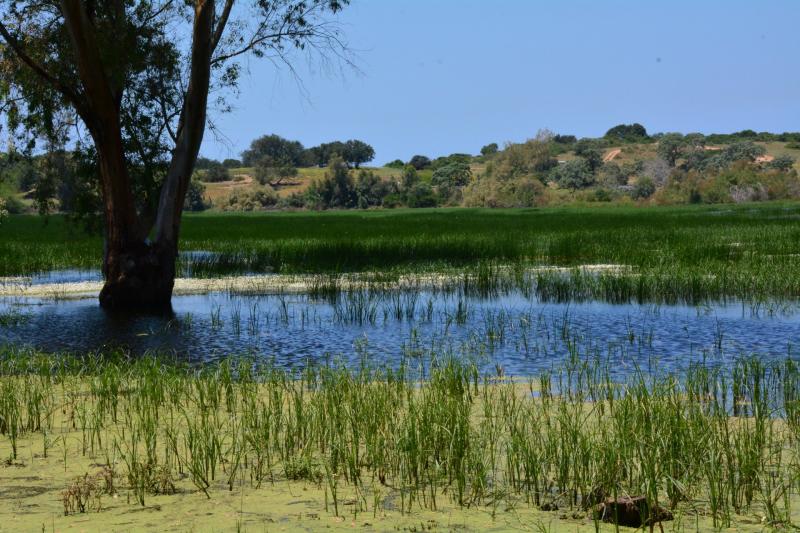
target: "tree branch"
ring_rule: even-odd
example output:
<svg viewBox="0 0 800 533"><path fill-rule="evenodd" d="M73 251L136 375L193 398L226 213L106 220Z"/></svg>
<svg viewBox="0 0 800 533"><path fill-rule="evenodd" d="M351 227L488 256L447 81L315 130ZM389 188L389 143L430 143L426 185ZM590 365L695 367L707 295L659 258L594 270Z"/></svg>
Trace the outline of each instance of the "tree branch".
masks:
<svg viewBox="0 0 800 533"><path fill-rule="evenodd" d="M30 56L16 38L9 32L4 24L0 21L0 34L19 58L32 70L40 77L69 100L83 118L86 109L85 104L78 93L46 70L46 68Z"/></svg>
<svg viewBox="0 0 800 533"><path fill-rule="evenodd" d="M191 65L188 88L185 93L177 134L178 138L161 192L155 226L155 242L168 247L176 247L180 225L180 217L186 192L203 137L206 122L207 102L210 84L215 5L214 0L195 0L195 17L192 36Z"/></svg>
<svg viewBox="0 0 800 533"><path fill-rule="evenodd" d="M212 40L211 47L212 54L218 45L222 37L235 0L226 0L222 13L217 22Z"/></svg>

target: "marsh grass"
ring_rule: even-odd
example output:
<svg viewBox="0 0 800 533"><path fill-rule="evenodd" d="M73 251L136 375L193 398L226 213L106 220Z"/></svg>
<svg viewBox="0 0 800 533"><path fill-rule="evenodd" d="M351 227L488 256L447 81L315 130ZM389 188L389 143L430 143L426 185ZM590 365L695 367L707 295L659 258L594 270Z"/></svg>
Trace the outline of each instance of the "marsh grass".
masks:
<svg viewBox="0 0 800 533"><path fill-rule="evenodd" d="M731 298L761 302L800 295L800 264L798 251L800 205L771 203L718 207L696 207L504 210L411 210L352 212L187 215L182 230L182 247L186 250L203 250L209 253L189 254L180 260L179 271L201 278L244 273L321 273L313 293L335 298L335 274L359 272L390 284L404 273L467 272L464 282L472 292L486 292L499 283L522 285L517 276L533 266L573 267L595 264L626 265L627 269L614 272L542 272L532 286L543 299L558 300L595 298L610 301L698 301ZM47 220L16 215L5 222L0 240L0 276L22 275L64 268L98 268L103 244L99 238L86 236L57 215Z"/></svg>
<svg viewBox="0 0 800 533"><path fill-rule="evenodd" d="M328 510L335 515L380 512L387 498L394 498L403 513L438 508L444 501L462 507L485 507L489 513L524 505L546 508L553 505L588 515L605 497L640 494L683 515L709 516L717 528L729 527L740 514L760 515L768 525L789 525L800 481L800 366L792 360L764 364L755 358L740 358L730 369L695 365L681 376L641 370L622 382L613 380L608 366L575 357L563 366L526 381L481 373L475 364L443 354L422 362L410 359L395 368L376 368L365 362L350 370L334 362L291 371L247 358L233 358L199 368L156 356L132 359L119 352L75 357L5 349L0 358L0 433L14 455L17 441L42 434L50 450L62 445L66 467L68 441L57 435L75 431L82 435L79 452L102 459L111 471L120 473L114 491L126 493L132 504L145 505L149 495L174 491L174 480L186 475L206 497L244 483L253 489L287 480L301 480L324 487ZM344 488L352 500L342 501Z"/></svg>

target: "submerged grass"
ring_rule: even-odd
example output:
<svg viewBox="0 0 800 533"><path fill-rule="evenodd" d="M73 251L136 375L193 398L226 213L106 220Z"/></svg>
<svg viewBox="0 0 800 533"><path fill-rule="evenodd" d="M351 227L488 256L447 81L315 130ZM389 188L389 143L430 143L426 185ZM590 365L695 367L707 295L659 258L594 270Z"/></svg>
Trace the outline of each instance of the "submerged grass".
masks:
<svg viewBox="0 0 800 533"><path fill-rule="evenodd" d="M745 357L726 370L695 366L681 376L639 372L624 382L614 382L608 367L578 359L526 382L481 374L474 364L443 356L383 369L364 364L352 370L334 363L291 370L245 358L233 358L199 368L156 356L129 359L122 352L73 358L5 348L0 357L0 451L9 466L63 456L63 468L89 457L101 472L74 482L65 495L84 494L82 502L101 509L100 491L127 497L128 506L145 506L158 495L160 504L186 482L211 501L234 490L268 494L274 487L300 480L324 496L319 512L354 520L393 512L407 515L440 509L481 509L493 518L522 509L560 509L558 516L584 525L595 524L594 506L606 497L643 494L651 502L674 510L677 529L695 529L700 522L715 529L755 522L780 528L796 522L800 472L800 366L793 360L767 364ZM74 514L79 506L71 495L62 512Z"/></svg>
<svg viewBox="0 0 800 533"><path fill-rule="evenodd" d="M247 272L313 273L374 272L395 276L409 272L428 272L466 269L480 274L485 265L501 265L518 271L533 265L577 266L587 264L618 264L631 266L631 270L602 276L545 276L540 282L543 294L572 297L587 294L612 300L688 299L730 297L754 299L795 298L800 294L800 205L771 203L721 207L607 208L582 209L490 210L469 209L350 212L187 215L182 230L182 249L210 252L185 256L181 261L181 270L198 277ZM43 218L20 216L10 218L0 230L0 276L11 276L62 268L98 268L102 248L101 238L84 235L60 217Z"/></svg>

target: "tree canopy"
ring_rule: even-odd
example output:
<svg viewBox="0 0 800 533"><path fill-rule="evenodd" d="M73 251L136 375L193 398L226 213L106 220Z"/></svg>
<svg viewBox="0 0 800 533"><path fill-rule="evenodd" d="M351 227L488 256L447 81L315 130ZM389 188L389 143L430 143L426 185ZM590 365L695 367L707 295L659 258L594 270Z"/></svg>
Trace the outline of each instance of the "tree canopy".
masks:
<svg viewBox="0 0 800 533"><path fill-rule="evenodd" d="M265 159L284 165L296 166L302 166L304 149L303 145L298 141L289 140L275 134L261 136L252 141L249 149L245 150L242 154L242 161L245 166L255 166L261 161Z"/></svg>

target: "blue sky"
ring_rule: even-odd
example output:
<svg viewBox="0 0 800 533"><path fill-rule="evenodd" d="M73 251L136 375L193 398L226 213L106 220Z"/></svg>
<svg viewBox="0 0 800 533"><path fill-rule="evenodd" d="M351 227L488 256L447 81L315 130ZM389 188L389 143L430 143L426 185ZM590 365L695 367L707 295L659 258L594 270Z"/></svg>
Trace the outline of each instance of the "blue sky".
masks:
<svg viewBox="0 0 800 533"><path fill-rule="evenodd" d="M268 61L250 60L232 113L212 116L221 136L207 133L201 154L215 158L236 157L255 137L272 132L311 145L333 140L362 139L376 147L376 165L397 158L405 160L418 153L434 156L458 152L477 153L485 143L526 140L542 128L579 136L599 136L616 123L641 122L649 131L728 132L747 128L763 131L800 131L800 0L655 1L517 0L355 0L339 17L351 47L355 49L360 72L327 73L316 62L297 59L304 92L287 70L278 70Z"/></svg>

